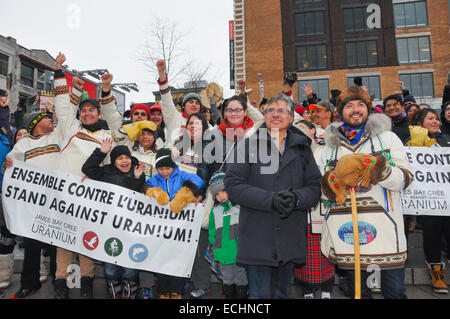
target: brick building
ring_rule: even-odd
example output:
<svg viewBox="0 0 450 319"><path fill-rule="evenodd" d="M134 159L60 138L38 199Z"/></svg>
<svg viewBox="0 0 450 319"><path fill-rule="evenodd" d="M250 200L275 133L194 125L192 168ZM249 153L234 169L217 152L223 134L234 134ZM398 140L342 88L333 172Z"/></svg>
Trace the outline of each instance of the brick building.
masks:
<svg viewBox="0 0 450 319"><path fill-rule="evenodd" d="M299 80L294 90L294 100L300 102L305 99L301 85L310 82L319 96L323 99L329 98L329 91L333 89L342 89L353 83L354 77L360 76L376 101L399 90L398 81L402 80L418 102L431 103L436 109L440 106L443 89L448 80L450 68L449 0L261 0L234 0L236 49L235 56L236 80L245 79L248 87L253 89L251 100L259 100L260 79L264 80L264 96L269 97L281 91L284 72L296 71Z"/></svg>

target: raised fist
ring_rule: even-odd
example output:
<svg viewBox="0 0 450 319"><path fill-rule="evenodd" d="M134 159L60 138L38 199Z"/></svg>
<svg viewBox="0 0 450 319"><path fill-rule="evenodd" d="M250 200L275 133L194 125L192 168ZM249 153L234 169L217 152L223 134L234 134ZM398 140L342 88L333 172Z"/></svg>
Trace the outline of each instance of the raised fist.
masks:
<svg viewBox="0 0 450 319"><path fill-rule="evenodd" d="M111 91L111 83L113 79L113 75L109 73L108 73L101 75L102 86L102 90L103 92L107 92Z"/></svg>
<svg viewBox="0 0 450 319"><path fill-rule="evenodd" d="M73 77L72 82L75 88L76 88L80 91L82 91L85 83L86 82L77 77Z"/></svg>
<svg viewBox="0 0 450 319"><path fill-rule="evenodd" d="M56 58L55 69L58 70L62 69L62 66L66 60L66 58L64 54L60 52L59 52L58 56Z"/></svg>
<svg viewBox="0 0 450 319"><path fill-rule="evenodd" d="M166 61L164 60L158 60L156 64L157 68L159 73L165 73L166 69Z"/></svg>

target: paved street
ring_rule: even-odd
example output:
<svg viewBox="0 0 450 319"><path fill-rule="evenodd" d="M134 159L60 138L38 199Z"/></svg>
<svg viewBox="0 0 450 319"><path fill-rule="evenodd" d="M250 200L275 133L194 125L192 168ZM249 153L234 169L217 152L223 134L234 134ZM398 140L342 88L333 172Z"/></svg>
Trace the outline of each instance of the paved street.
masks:
<svg viewBox="0 0 450 319"><path fill-rule="evenodd" d="M425 267L422 245L422 237L420 229L410 235L409 242L408 262L406 270L406 286L407 294L410 299L450 299L450 295L437 294L433 293L430 283L429 277ZM1 299L9 299L12 294L19 288L20 277L23 255L23 250L16 247L15 256L16 260L15 267L15 273L10 287L5 291L7 295ZM105 280L102 273L103 268L100 266L96 268L96 277L94 287L94 299L105 299ZM53 287L51 282L46 282L41 289L34 294L26 299L53 299ZM218 280L213 276L213 282L211 291L204 299L217 299L221 298L221 286ZM293 286L293 297L297 299L302 299L303 297L301 288L297 286ZM336 284L332 297L335 299L347 299L338 288ZM70 293L70 298L77 299L79 295L79 289L72 289ZM374 294L374 299L383 299L381 294ZM450 273L447 268L446 280L449 284ZM316 293L316 298L320 298L320 293Z"/></svg>

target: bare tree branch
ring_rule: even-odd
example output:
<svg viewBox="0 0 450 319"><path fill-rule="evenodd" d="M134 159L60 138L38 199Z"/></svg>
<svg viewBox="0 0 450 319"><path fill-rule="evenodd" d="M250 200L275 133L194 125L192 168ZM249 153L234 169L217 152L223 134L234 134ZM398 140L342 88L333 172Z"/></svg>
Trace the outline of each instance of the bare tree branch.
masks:
<svg viewBox="0 0 450 319"><path fill-rule="evenodd" d="M173 83L184 71L188 64L182 61L184 48L183 47L183 41L186 37L187 33L180 31L178 24L156 17L158 18L153 19L153 24L148 28L147 33L148 35L144 45L138 54L138 60L142 62L145 67L156 77L158 76L158 71L156 67L156 62L161 59L166 60L166 70L168 75Z"/></svg>
<svg viewBox="0 0 450 319"><path fill-rule="evenodd" d="M156 64L158 60L163 59L166 61L166 71L172 85L175 85L176 81L181 81L188 82L196 88L200 88L202 84L201 81L206 80L206 76L210 69L211 63L205 66L200 66L195 63L189 58L184 45L188 33L180 30L182 28L176 23L156 17L152 20L154 21L147 29L147 38L137 57L155 78L159 76Z"/></svg>

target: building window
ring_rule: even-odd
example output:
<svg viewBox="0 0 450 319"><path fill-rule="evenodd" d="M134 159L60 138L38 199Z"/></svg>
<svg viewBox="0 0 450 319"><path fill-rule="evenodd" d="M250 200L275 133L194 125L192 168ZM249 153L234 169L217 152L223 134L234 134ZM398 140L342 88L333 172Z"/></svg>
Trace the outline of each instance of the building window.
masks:
<svg viewBox="0 0 450 319"><path fill-rule="evenodd" d="M26 64L22 63L21 66L21 72L20 83L29 87L33 87L34 73L34 68Z"/></svg>
<svg viewBox="0 0 450 319"><path fill-rule="evenodd" d="M376 41L360 41L356 42L346 42L346 49L347 67L356 67L375 66L378 64L378 60L377 45Z"/></svg>
<svg viewBox="0 0 450 319"><path fill-rule="evenodd" d="M299 13L295 14L295 26L296 36L314 35L321 34L325 34L325 30L324 11L316 11L314 12Z"/></svg>
<svg viewBox="0 0 450 319"><path fill-rule="evenodd" d="M381 93L380 80L380 76L376 75L374 76L361 76L362 80L362 84L367 87L370 95L376 100L381 100ZM354 81L355 77L353 75L352 77L348 77L348 86L355 86Z"/></svg>
<svg viewBox="0 0 450 319"><path fill-rule="evenodd" d="M401 74L400 79L405 85L405 87L409 89L411 94L415 97L424 98L430 98L434 97L434 92L433 73L415 73L413 74Z"/></svg>
<svg viewBox="0 0 450 319"><path fill-rule="evenodd" d="M304 85L307 86L309 82L310 83L316 94L319 99L323 100L327 100L330 98L329 87L329 80L327 79L319 79L315 80L302 80L298 81L299 97L299 102L302 101L307 100L307 98L302 88Z"/></svg>
<svg viewBox="0 0 450 319"><path fill-rule="evenodd" d="M357 7L353 8L343 8L344 30L345 32L366 31L370 31L370 30L367 24L367 18L371 14L367 12L367 7Z"/></svg>
<svg viewBox="0 0 450 319"><path fill-rule="evenodd" d="M396 28L403 28L420 26L424 26L428 25L427 8L426 1L417 1L413 2L394 4L394 20Z"/></svg>
<svg viewBox="0 0 450 319"><path fill-rule="evenodd" d="M428 35L423 37L399 38L397 40L397 49L398 53L399 63L422 63L431 61L431 56L430 41Z"/></svg>
<svg viewBox="0 0 450 319"><path fill-rule="evenodd" d="M2 75L7 76L8 72L8 68L9 56L8 56L4 54L0 53L0 75Z"/></svg>
<svg viewBox="0 0 450 319"><path fill-rule="evenodd" d="M327 54L326 45L310 45L306 46L297 46L297 70L316 69L323 69L327 68Z"/></svg>
<svg viewBox="0 0 450 319"><path fill-rule="evenodd" d="M45 90L45 72L42 70L38 70L37 77L37 89L40 90Z"/></svg>

